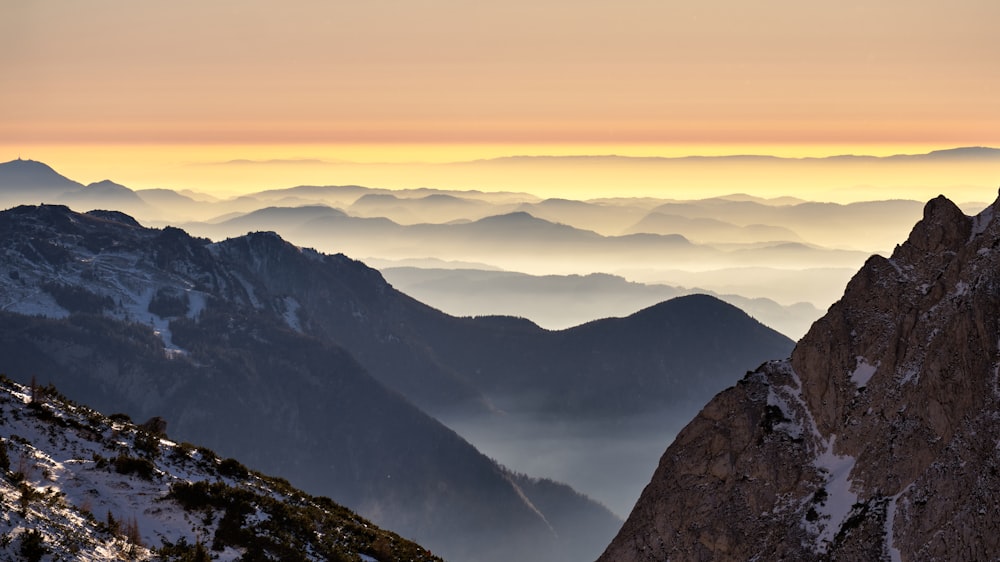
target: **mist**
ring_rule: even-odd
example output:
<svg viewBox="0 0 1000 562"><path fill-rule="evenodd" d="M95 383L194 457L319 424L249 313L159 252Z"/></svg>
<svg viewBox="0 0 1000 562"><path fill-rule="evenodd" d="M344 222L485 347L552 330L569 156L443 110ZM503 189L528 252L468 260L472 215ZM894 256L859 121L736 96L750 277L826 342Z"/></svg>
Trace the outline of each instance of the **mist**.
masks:
<svg viewBox="0 0 1000 562"><path fill-rule="evenodd" d="M623 519L627 516L656 467L663 451L700 408L692 406L675 409L668 413L659 413L608 420L562 420L530 413L505 412L489 417L448 417L442 421L472 443L481 451L514 471L564 482L601 503Z"/></svg>

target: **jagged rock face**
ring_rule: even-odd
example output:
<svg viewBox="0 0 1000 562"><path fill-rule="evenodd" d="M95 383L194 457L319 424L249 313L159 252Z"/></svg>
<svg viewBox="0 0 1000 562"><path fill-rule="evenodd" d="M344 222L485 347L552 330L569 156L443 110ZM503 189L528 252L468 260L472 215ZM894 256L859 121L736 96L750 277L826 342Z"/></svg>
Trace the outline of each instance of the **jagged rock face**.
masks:
<svg viewBox="0 0 1000 562"><path fill-rule="evenodd" d="M1000 200L972 218L941 196L927 204L923 218L889 259L873 255L848 285L844 295L798 344L788 361L768 363L713 399L667 449L657 470L624 527L602 557L601 561L758 559L923 560L996 558L1000 550L1000 394L998 342L1000 327Z"/></svg>

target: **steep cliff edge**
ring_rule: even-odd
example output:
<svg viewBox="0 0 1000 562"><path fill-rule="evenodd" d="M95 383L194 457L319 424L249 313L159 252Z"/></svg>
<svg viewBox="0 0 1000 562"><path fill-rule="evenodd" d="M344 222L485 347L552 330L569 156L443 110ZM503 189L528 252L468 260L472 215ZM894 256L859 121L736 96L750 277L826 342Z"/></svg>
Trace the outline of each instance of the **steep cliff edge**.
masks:
<svg viewBox="0 0 1000 562"><path fill-rule="evenodd" d="M1000 200L974 217L965 216L952 202L940 196L926 204L923 218L889 259L873 255L849 283L842 298L813 326L786 361L768 363L713 399L671 444L628 520L600 560L620 562L656 560L792 559L881 560L989 559L1000 554L1000 410L1000 248Z"/></svg>

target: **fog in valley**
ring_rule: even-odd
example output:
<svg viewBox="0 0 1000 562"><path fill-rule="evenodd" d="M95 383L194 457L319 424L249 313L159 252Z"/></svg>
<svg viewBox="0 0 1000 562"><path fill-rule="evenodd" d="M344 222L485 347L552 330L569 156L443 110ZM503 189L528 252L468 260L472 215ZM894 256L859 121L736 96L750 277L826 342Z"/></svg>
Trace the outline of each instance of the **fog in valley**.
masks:
<svg viewBox="0 0 1000 562"><path fill-rule="evenodd" d="M661 454L677 433L701 409L692 405L669 413L640 416L611 421L593 420L576 423L528 413L507 412L486 418L474 417L450 417L442 420L484 453L516 471L563 482L599 501L620 517L626 517L655 468Z"/></svg>
<svg viewBox="0 0 1000 562"><path fill-rule="evenodd" d="M136 189L107 180L84 185L25 163L17 180L24 190L5 189L0 205L60 203L77 210L118 209L149 227L180 227L192 235L218 241L271 230L293 244L355 259L377 269L393 288L451 317L470 317L467 334L430 333L450 321L417 303L405 303L434 319L420 343L407 342L436 369L468 384L485 407L427 407L418 397L406 396L483 452L515 472L565 483L626 518L666 447L713 394L733 384L766 359L781 359L840 296L852 275L874 253L888 255L921 217L926 196L949 191L967 213L978 212L995 191L980 178L1000 165L1000 151L972 150L917 157L817 159L732 158L726 159L521 158L381 169L414 172L431 187L402 187L388 176L364 175L362 165L329 165L358 184L284 186L225 198L186 190ZM658 303L701 294L719 298L687 303L669 311ZM596 196L567 197L572 181L581 182L577 193ZM411 365L405 355L381 365ZM360 362L382 359L367 348ZM268 164L229 163L227 169ZM920 178L909 187L899 178ZM643 348L629 347L649 336Z"/></svg>

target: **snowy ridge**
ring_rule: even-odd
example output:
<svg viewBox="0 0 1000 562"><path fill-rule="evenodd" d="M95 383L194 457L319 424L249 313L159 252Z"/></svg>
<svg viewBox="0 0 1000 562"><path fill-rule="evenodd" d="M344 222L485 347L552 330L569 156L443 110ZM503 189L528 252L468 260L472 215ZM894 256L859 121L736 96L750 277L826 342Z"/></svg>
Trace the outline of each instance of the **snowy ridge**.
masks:
<svg viewBox="0 0 1000 562"><path fill-rule="evenodd" d="M124 216L99 212L77 214L61 206L41 206L41 212L25 221L21 216L3 233L8 239L0 256L0 310L27 315L64 319L74 312L98 313L116 319L146 325L159 337L168 356L187 352L174 343L169 322L178 317L197 318L211 296L224 298L258 310L270 310L282 318L291 329L302 332L297 313L301 305L289 296L271 304L259 298L257 288L240 273L223 271L195 255L195 247L217 258L224 252L221 245L195 241L177 229L145 229ZM156 305L164 294L178 301L173 309ZM262 268L259 255L251 254L252 267ZM30 229L22 228L29 221Z"/></svg>
<svg viewBox="0 0 1000 562"><path fill-rule="evenodd" d="M88 408L68 403L50 388L29 389L3 378L0 382L0 484L3 508L0 518L0 559L13 559L35 547L51 555L53 560L179 560L201 549L217 560L236 560L246 555L280 557L288 548L309 560L345 559L436 560L429 552L375 526L324 498L312 498L288 486L286 482L251 472L232 459L220 460L211 451L171 441L155 434L155 420L139 428L120 415L109 419Z"/></svg>

